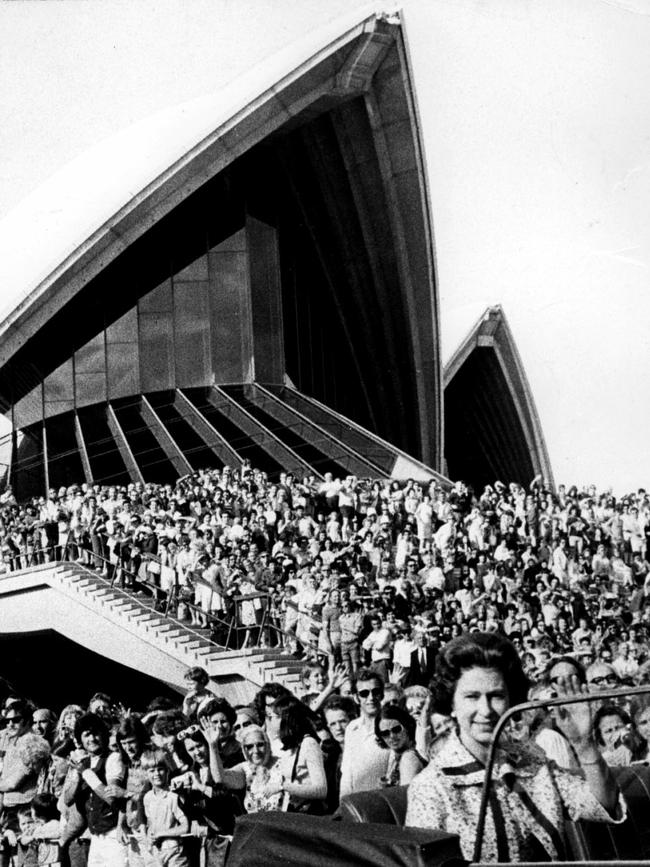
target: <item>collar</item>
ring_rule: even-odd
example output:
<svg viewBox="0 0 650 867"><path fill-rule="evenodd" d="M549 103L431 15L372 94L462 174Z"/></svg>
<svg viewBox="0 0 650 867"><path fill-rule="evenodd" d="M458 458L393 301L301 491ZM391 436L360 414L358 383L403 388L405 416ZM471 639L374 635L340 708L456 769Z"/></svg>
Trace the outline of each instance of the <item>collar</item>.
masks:
<svg viewBox="0 0 650 867"><path fill-rule="evenodd" d="M486 767L468 751L456 733L452 731L447 736L444 744L432 761L448 778L449 784L457 786L483 785ZM507 776L533 777L546 762L530 745L517 743L504 739L503 748L498 750L492 775L493 779L504 781Z"/></svg>

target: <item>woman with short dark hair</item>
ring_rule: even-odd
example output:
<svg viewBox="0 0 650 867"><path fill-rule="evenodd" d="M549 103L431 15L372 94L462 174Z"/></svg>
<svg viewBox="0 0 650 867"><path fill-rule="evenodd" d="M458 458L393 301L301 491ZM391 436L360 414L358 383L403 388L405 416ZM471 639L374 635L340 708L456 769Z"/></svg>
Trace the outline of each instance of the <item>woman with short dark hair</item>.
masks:
<svg viewBox="0 0 650 867"><path fill-rule="evenodd" d="M206 836L212 836L216 833L223 834L233 834L235 816L241 814L242 808L237 796L223 791L220 780L215 780L210 767L210 746L205 732L195 726L191 726L179 736L190 767L190 771L175 779L174 785L181 795L183 805L189 817L205 829ZM243 795L243 791L236 793Z"/></svg>
<svg viewBox="0 0 650 867"><path fill-rule="evenodd" d="M594 716L593 726L594 738L601 751L603 757L609 766L628 766L632 761L641 760L646 752L646 744L637 731L632 719L624 709L617 705L609 703L599 707Z"/></svg>
<svg viewBox="0 0 650 867"><path fill-rule="evenodd" d="M409 785L406 825L435 828L458 834L465 859L472 860L486 763L496 723L509 707L526 700L528 685L517 651L509 640L496 633L470 633L454 639L442 648L437 658L436 675L432 683L433 710L451 716L456 726L429 764ZM585 778L581 778L550 763L521 744L504 744L497 753L493 776L494 780L483 840L482 861L564 860L565 854L564 827L566 812L574 820L622 822L626 812L614 781L593 740L592 713L588 702L564 706L558 713L558 723L579 758ZM554 688L558 696L583 696L587 688L574 676L560 679Z"/></svg>
<svg viewBox="0 0 650 867"><path fill-rule="evenodd" d="M427 761L416 751L415 744L416 721L407 710L394 703L388 703L383 705L375 719L375 733L379 744L382 748L390 750L390 757L387 772L384 780L385 786L407 785L425 766Z"/></svg>
<svg viewBox="0 0 650 867"><path fill-rule="evenodd" d="M293 696L285 696L277 699L267 711L267 732L270 738L276 735L282 747L278 756L278 766L282 780L280 788L284 795L284 808L292 812L323 813L325 809L324 800L327 794L327 783L323 757L307 707Z"/></svg>
<svg viewBox="0 0 650 867"><path fill-rule="evenodd" d="M218 741L220 755L225 767L229 768L241 762L243 758L240 744L232 731L237 717L236 711L225 698L212 697L199 705L197 713L198 721L208 740L215 736Z"/></svg>

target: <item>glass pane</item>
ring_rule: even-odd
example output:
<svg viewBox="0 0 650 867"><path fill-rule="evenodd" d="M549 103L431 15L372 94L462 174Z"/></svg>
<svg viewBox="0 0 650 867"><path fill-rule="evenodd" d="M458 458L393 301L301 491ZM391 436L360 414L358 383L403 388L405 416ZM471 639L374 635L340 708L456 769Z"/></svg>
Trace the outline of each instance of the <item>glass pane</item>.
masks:
<svg viewBox="0 0 650 867"><path fill-rule="evenodd" d="M138 303L138 311L148 313L163 313L172 311L172 293L171 280L167 280L141 298Z"/></svg>
<svg viewBox="0 0 650 867"><path fill-rule="evenodd" d="M106 339L108 344L115 343L120 343L137 342L138 337L137 316L137 308L134 307L106 329Z"/></svg>
<svg viewBox="0 0 650 867"><path fill-rule="evenodd" d="M78 376L79 373L102 372L105 370L105 351L104 332L102 332L75 353L75 371Z"/></svg>
<svg viewBox="0 0 650 867"><path fill-rule="evenodd" d="M140 390L139 375L139 361L138 344L134 342L127 343L109 343L107 347L108 375L108 395L110 400L121 397L138 394Z"/></svg>
<svg viewBox="0 0 650 867"><path fill-rule="evenodd" d="M105 401L106 397L106 367L105 344L105 335L103 331L75 353L75 371L76 403L77 407Z"/></svg>
<svg viewBox="0 0 650 867"><path fill-rule="evenodd" d="M102 402L106 401L106 377L104 372L81 373L77 373L76 378L76 406L80 407Z"/></svg>
<svg viewBox="0 0 650 867"><path fill-rule="evenodd" d="M208 314L208 282L188 282L174 285L174 303L176 364L176 382L179 387L185 387L205 385L209 383L210 353L210 328Z"/></svg>
<svg viewBox="0 0 650 867"><path fill-rule="evenodd" d="M43 402L42 386L39 385L14 405L13 411L14 417L13 424L16 429L24 428L42 419L43 413Z"/></svg>
<svg viewBox="0 0 650 867"><path fill-rule="evenodd" d="M245 232L242 230L210 252L210 306L213 370L216 383L242 382L248 380L252 362L252 338L250 330L250 315L248 301L248 282Z"/></svg>
<svg viewBox="0 0 650 867"><path fill-rule="evenodd" d="M186 282L203 281L208 279L208 266L207 255L203 255L182 270L173 275L174 286L181 282Z"/></svg>
<svg viewBox="0 0 650 867"><path fill-rule="evenodd" d="M71 358L45 378L43 386L44 390L45 416L47 418L62 412L70 410L74 407L73 366Z"/></svg>
<svg viewBox="0 0 650 867"><path fill-rule="evenodd" d="M42 495L45 490L44 456L43 449L43 425L39 423L25 429L23 437L18 439L18 446L14 454L11 471L13 491L19 501L28 497Z"/></svg>
<svg viewBox="0 0 650 867"><path fill-rule="evenodd" d="M152 391L174 387L174 360L172 311L166 314L152 314L140 312L139 318L140 346L140 372L141 388L143 392Z"/></svg>
<svg viewBox="0 0 650 867"><path fill-rule="evenodd" d="M110 399L136 394L140 391L139 370L138 322L137 309L135 306L106 330L107 348L107 363L108 395Z"/></svg>

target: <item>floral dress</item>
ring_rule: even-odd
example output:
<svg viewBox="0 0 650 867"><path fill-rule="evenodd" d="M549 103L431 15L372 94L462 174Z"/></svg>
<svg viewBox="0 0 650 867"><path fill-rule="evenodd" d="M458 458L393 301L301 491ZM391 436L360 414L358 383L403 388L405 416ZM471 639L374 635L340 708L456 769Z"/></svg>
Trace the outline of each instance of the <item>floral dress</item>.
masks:
<svg viewBox="0 0 650 867"><path fill-rule="evenodd" d="M515 862L538 860L540 845L550 860L566 860L564 829L565 813L574 821L581 819L600 822L622 823L626 815L625 803L620 796L616 819L612 817L594 796L581 772L571 772L541 758L538 753L525 746L517 747L513 744L499 754L493 773L481 858L485 862ZM461 849L466 859L472 860L485 767L465 749L456 733L451 733L429 764L409 785L406 826L438 829L459 835Z"/></svg>
<svg viewBox="0 0 650 867"><path fill-rule="evenodd" d="M284 794L281 790L270 797L264 794L267 785L271 784L273 788L279 788L283 778L276 759L271 767L263 766L254 766L247 762L242 764L246 777L246 792L244 800L244 806L247 812L252 813L279 810Z"/></svg>

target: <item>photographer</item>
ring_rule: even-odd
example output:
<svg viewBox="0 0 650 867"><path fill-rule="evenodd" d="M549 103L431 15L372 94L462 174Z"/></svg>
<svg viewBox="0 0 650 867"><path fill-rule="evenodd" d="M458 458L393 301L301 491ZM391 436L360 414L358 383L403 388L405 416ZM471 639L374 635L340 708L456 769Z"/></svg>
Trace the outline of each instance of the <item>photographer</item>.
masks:
<svg viewBox="0 0 650 867"><path fill-rule="evenodd" d="M240 800L235 793L226 791L221 783L216 781L211 773L209 744L204 732L196 724L179 733L178 737L186 753L191 770L171 780L171 788L179 794L182 806L192 822L196 824L199 836L203 837L233 834L235 817L243 812Z"/></svg>

